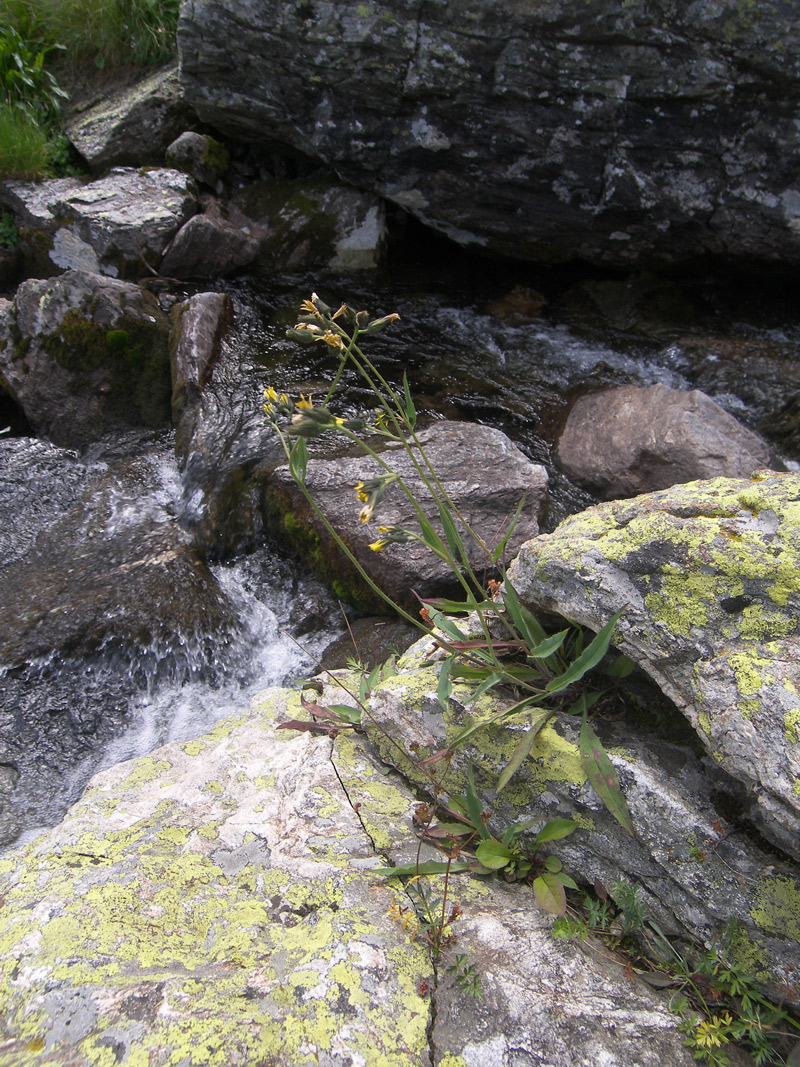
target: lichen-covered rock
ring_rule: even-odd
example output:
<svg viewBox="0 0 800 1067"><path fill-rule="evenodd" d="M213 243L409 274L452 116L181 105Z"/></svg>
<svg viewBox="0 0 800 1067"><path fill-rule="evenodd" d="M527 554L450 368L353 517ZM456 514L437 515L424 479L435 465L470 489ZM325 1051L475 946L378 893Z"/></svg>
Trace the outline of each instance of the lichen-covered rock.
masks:
<svg viewBox="0 0 800 1067"><path fill-rule="evenodd" d="M325 163L344 179L385 197L457 241L518 258L560 261L578 258L614 265L680 260L708 253L800 262L800 194L797 187L795 114L800 93L797 55L791 47L800 29L797 6L789 0L754 5L725 0L677 5L667 0L624 6L608 0L557 0L499 5L493 0L419 6L400 0L371 0L355 5L344 0L300 6L295 1L231 0L226 3L183 3L178 32L184 90L202 119L243 139L282 143Z"/></svg>
<svg viewBox="0 0 800 1067"><path fill-rule="evenodd" d="M753 471L770 465L771 453L765 442L699 390L681 391L659 384L648 387L624 386L580 397L572 408L557 445L557 459L571 479L604 499L631 496L681 483L711 477L749 477Z"/></svg>
<svg viewBox="0 0 800 1067"><path fill-rule="evenodd" d="M34 430L63 447L80 447L115 429L141 425L155 428L169 424L170 413L169 322L153 295L134 284L82 271L70 271L53 280L29 280L20 284L12 306L0 325L0 380L20 405Z"/></svg>
<svg viewBox="0 0 800 1067"><path fill-rule="evenodd" d="M764 835L800 860L800 633L800 475L759 472L751 480L721 479L686 484L633 499L600 505L567 520L554 532L526 543L509 570L509 578L523 601L598 629L617 611L623 610L613 642L643 667L690 721L711 756L725 772L745 787Z"/></svg>
<svg viewBox="0 0 800 1067"><path fill-rule="evenodd" d="M538 520L544 506L548 480L544 466L530 462L501 431L484 425L436 421L417 435L440 482L473 530L493 549L505 535L523 496L526 501L507 546L506 556L512 556L519 546L538 529ZM412 590L424 597L460 591L451 568L417 540L372 552L369 545L380 539L379 526L396 526L417 532L418 528L415 510L397 484L389 485L370 523L359 522L359 505L353 489L358 482L366 482L385 472L368 456L353 456L350 449L342 449L338 455L329 452L309 461L305 484L319 509L346 542L371 578L393 599L415 613L419 606ZM306 501L284 464L275 470L265 492L272 528L318 572L334 582L344 597L382 609L383 603L368 589ZM439 529L439 514L404 448L393 446L382 451L382 458L399 474L429 512L429 517ZM482 575L491 561L472 539L464 535L471 563Z"/></svg>
<svg viewBox="0 0 800 1067"><path fill-rule="evenodd" d="M153 1067L192 1061L207 1067L235 1065L405 1067L487 1064L513 1067L519 1047L538 1051L555 1067L636 1061L646 1067L688 1067L692 1060L665 999L581 946L549 939L550 917L536 910L529 890L453 881L449 891L465 910L458 949L476 957L485 1003L470 1001L441 974L441 985L405 892L373 873L375 867L417 852L410 825L414 799L411 791L384 775L350 737L322 738L276 730L277 722L304 714L298 693L272 689L248 713L221 723L205 736L100 774L61 825L0 861L0 956L3 1053L9 1062L95 1067L110 1056L123 1067L146 1061Z"/></svg>
<svg viewBox="0 0 800 1067"><path fill-rule="evenodd" d="M191 179L178 171L161 168L137 170L119 167L97 180L85 183L78 179L53 179L38 183L6 182L4 199L14 212L23 239L22 246L30 274L38 260L49 263L49 274L68 269L87 270L115 277L137 278L147 271L147 265L158 267L165 247L180 228L197 210L196 190Z"/></svg>
<svg viewBox="0 0 800 1067"><path fill-rule="evenodd" d="M203 134L192 131L185 131L168 146L165 157L167 165L188 173L199 182L214 187L226 173L229 163L229 153L225 147L208 134Z"/></svg>
<svg viewBox="0 0 800 1067"><path fill-rule="evenodd" d="M471 767L484 808L495 813L489 823L499 837L511 823L572 817L581 829L562 841L547 845L576 880L590 885L597 879L610 889L618 878L640 887L649 913L665 931L704 941L714 940L732 918L740 925L733 950L743 967L780 997L787 976L800 967L800 869L792 862L777 863L773 855L743 834L734 834L717 805L733 795L730 785L705 772L694 750L683 741L664 741L655 729L629 722L595 722L620 779L637 836L631 837L607 810L590 785L578 746L579 719L560 713L537 736L530 754L500 796L494 794L501 770L511 758L529 722L521 715L502 725L490 724L454 749L447 761L423 763L429 756L445 750L465 727L490 720L512 701L490 695L472 702L470 686L456 683L445 709L437 697L439 667L430 664L438 656L431 638L424 638L399 659L397 675L381 683L369 699L369 714L364 716L365 730L376 751L430 797L435 779L449 796L464 796L467 786L467 769Z"/></svg>
<svg viewBox="0 0 800 1067"><path fill-rule="evenodd" d="M357 271L374 269L382 264L387 232L383 202L375 196L344 185L332 179L304 179L290 180L268 179L244 188L232 198L232 205L251 221L249 228L260 241L259 265L261 270L271 272L278 270L294 271L328 269L339 272Z"/></svg>
<svg viewBox="0 0 800 1067"><path fill-rule="evenodd" d="M66 131L70 141L95 172L111 167L163 164L165 152L177 135L193 121L193 109L184 101L176 63L150 75L134 85L114 93L68 121Z"/></svg>

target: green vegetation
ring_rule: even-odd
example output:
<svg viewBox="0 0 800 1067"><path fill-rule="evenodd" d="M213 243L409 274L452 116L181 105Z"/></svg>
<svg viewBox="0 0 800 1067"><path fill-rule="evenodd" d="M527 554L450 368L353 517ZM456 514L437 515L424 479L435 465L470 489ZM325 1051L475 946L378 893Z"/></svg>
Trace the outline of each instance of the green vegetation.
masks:
<svg viewBox="0 0 800 1067"><path fill-rule="evenodd" d="M143 65L168 61L174 56L179 0L5 0L0 18L0 181L7 178L34 179L79 173L78 162L61 132L61 104L67 94L61 89L52 68L54 63L75 67L92 62L99 68Z"/></svg>
<svg viewBox="0 0 800 1067"><path fill-rule="evenodd" d="M5 0L6 19L26 39L45 49L60 45L67 49L68 61L73 64L92 62L100 68L155 64L169 61L175 55L175 38L180 0Z"/></svg>
<svg viewBox="0 0 800 1067"><path fill-rule="evenodd" d="M796 1065L800 1060L800 1024L783 1007L766 1000L755 983L732 958L739 931L734 921L729 922L718 939L708 947L683 944L667 937L649 914L638 888L618 879L610 892L597 882L594 894L587 893L554 924L553 935L559 938L584 940L591 934L602 942L604 950L653 987L672 990L671 1007L680 1020L680 1029L695 1059L714 1067L730 1067L728 1051L735 1046L747 1049L756 1067L769 1064Z"/></svg>

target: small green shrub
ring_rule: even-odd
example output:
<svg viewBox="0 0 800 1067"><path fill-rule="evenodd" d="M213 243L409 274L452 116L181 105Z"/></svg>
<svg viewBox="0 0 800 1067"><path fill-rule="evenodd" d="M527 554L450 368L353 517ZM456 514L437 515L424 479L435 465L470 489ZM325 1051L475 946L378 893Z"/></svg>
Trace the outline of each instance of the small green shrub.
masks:
<svg viewBox="0 0 800 1067"><path fill-rule="evenodd" d="M0 211L0 248L14 248L19 243L20 237L16 226L14 217L12 213L7 211Z"/></svg>
<svg viewBox="0 0 800 1067"><path fill-rule="evenodd" d="M31 119L45 129L54 129L59 126L61 115L61 100L66 99L66 93L59 87L54 75L44 66L48 55L59 46L54 44L45 46L35 51L26 41L15 26L4 20L0 20L0 94L4 105L25 111Z"/></svg>
<svg viewBox="0 0 800 1067"><path fill-rule="evenodd" d="M48 162L48 140L46 134L29 114L23 110L5 105L0 105L0 180L11 178L30 180L41 177L47 172Z"/></svg>

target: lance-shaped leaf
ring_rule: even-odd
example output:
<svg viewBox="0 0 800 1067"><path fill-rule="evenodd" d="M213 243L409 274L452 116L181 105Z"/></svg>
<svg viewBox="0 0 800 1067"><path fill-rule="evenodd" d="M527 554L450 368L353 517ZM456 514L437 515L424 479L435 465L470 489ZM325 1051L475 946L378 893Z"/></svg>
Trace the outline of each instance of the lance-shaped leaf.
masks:
<svg viewBox="0 0 800 1067"><path fill-rule="evenodd" d="M626 831L634 838L635 833L631 816L615 770L600 740L586 720L585 710L579 738L579 749L583 766L591 785L608 810Z"/></svg>
<svg viewBox="0 0 800 1067"><path fill-rule="evenodd" d="M443 661L440 672L437 689L437 697L443 710L447 710L449 706L449 700L452 688L450 678L450 673L453 665L454 659L453 655L449 655Z"/></svg>
<svg viewBox="0 0 800 1067"><path fill-rule="evenodd" d="M545 640L547 635L539 622L535 618L528 609L521 604L517 595L510 583L506 579L503 595L503 601L511 616L512 621L519 634L525 638L529 646L533 647Z"/></svg>
<svg viewBox="0 0 800 1067"><path fill-rule="evenodd" d="M565 672L547 684L546 688L548 692L559 692L581 679L584 675L601 661L607 652L613 633L614 627L622 614L622 610L612 617Z"/></svg>
<svg viewBox="0 0 800 1067"><path fill-rule="evenodd" d="M427 861L420 863L410 863L396 867L380 868L374 869L374 873L386 877L415 877L419 875L431 875L449 872L456 873L474 868L476 864L461 862L454 862L450 863L438 861Z"/></svg>
<svg viewBox="0 0 800 1067"><path fill-rule="evenodd" d="M499 794L505 787L530 753L536 738L543 725L555 714L555 709L542 712L534 721L518 743L509 762L503 770L495 788L495 793Z"/></svg>
<svg viewBox="0 0 800 1067"><path fill-rule="evenodd" d="M415 428L417 416L416 409L412 398L406 373L404 371L403 379L404 401L405 401L404 410L405 418L408 425L411 430Z"/></svg>
<svg viewBox="0 0 800 1067"><path fill-rule="evenodd" d="M299 484L303 484L305 480L308 461L308 451L304 440L301 436L294 443L290 452L289 461L290 472L294 480Z"/></svg>
<svg viewBox="0 0 800 1067"><path fill-rule="evenodd" d="M569 819L553 819L546 824L537 834L535 840L537 845L550 841L557 840L566 837L577 829L577 823Z"/></svg>
<svg viewBox="0 0 800 1067"><path fill-rule="evenodd" d="M461 566L470 567L464 544L446 504L437 499L438 508L446 541L454 560Z"/></svg>
<svg viewBox="0 0 800 1067"><path fill-rule="evenodd" d="M565 629L556 634L551 636L540 642L527 652L528 657L536 659L546 659L561 647L569 631Z"/></svg>
<svg viewBox="0 0 800 1067"><path fill-rule="evenodd" d="M513 532L516 527L523 509L527 500L528 493L525 492L519 502L505 535L492 552L492 559L493 563L497 563L505 549L508 542Z"/></svg>
<svg viewBox="0 0 800 1067"><path fill-rule="evenodd" d="M566 896L564 886L557 876L549 871L546 871L535 879L533 885L534 893L538 903L548 912L555 915L563 915L566 910Z"/></svg>

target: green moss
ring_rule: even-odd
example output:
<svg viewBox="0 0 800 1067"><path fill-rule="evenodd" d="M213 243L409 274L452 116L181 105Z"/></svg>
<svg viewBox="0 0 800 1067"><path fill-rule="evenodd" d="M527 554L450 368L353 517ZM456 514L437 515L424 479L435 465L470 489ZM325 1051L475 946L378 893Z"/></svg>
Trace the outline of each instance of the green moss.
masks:
<svg viewBox="0 0 800 1067"><path fill-rule="evenodd" d="M154 428L169 424L171 415L171 387L166 330L160 310L154 304L153 315L137 318L123 313L114 329L109 329L91 318L91 308L74 308L67 311L57 332L42 337L42 345L55 361L71 373L77 390L94 391L97 387L96 373L103 371L104 407L112 418L128 425L139 424Z"/></svg>
<svg viewBox="0 0 800 1067"><path fill-rule="evenodd" d="M219 142L214 138L209 135L206 139L206 145L203 158L203 164L210 169L221 175L227 171L230 163L230 158L228 150Z"/></svg>

